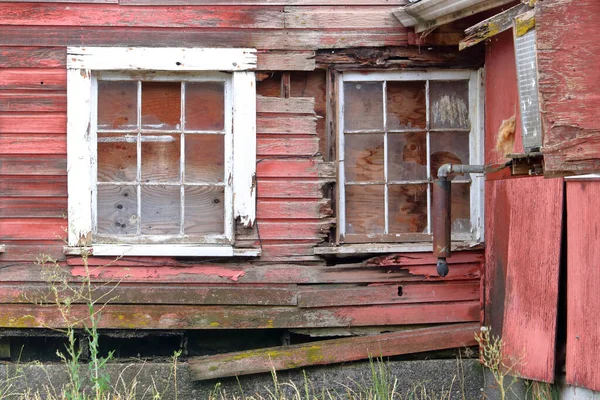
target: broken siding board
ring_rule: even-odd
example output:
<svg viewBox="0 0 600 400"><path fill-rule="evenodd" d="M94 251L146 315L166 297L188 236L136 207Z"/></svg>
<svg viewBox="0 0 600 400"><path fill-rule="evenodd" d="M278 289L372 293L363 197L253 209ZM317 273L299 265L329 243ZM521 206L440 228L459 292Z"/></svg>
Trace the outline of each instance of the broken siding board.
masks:
<svg viewBox="0 0 600 400"><path fill-rule="evenodd" d="M480 286L478 280L471 282L450 282L431 284L410 283L389 285L385 284L371 284L367 286L345 285L336 285L300 286L298 290L298 306L304 308L338 306L353 306L371 304L391 304L424 303L458 301L479 300L480 294Z"/></svg>
<svg viewBox="0 0 600 400"><path fill-rule="evenodd" d="M600 356L600 333L596 316L600 315L600 305L597 285L600 280L600 271L597 267L600 254L597 244L600 240L600 217L597 210L600 205L600 182L576 182L568 181L567 185L567 227L566 231L568 236L567 259L567 305L566 380L568 384L598 391L600 387L600 373L597 367L597 361Z"/></svg>
<svg viewBox="0 0 600 400"><path fill-rule="evenodd" d="M183 6L179 7L162 8L159 13L155 7L122 7L118 5L106 5L101 7L83 4L47 4L41 5L33 3L0 3L0 22L4 25L31 26L69 26L84 27L88 26L103 27L150 27L173 28L230 28L245 29L249 28L284 29L283 8L276 6L249 7L244 6L196 7Z"/></svg>
<svg viewBox="0 0 600 400"><path fill-rule="evenodd" d="M295 285L270 285L266 287L261 287L257 285L213 285L203 286L191 285L119 284L113 285L93 285L91 295L94 300L102 303L119 304L167 304L182 305L186 304L203 305L248 305L271 306L293 306L297 304L297 293ZM24 284L0 284L0 303L29 304L55 303L54 297L50 287L44 283L28 283ZM74 304L81 304L87 302L83 299L75 299ZM68 292L59 292L59 297L68 296Z"/></svg>
<svg viewBox="0 0 600 400"><path fill-rule="evenodd" d="M347 6L338 5L334 6L289 6L284 8L284 21L286 29L338 29L342 28L346 29L350 28L355 29L367 29L375 27L388 28L405 29L401 23L393 16L391 6Z"/></svg>
<svg viewBox="0 0 600 400"><path fill-rule="evenodd" d="M314 201L305 201L301 200L297 201L260 200L257 203L257 217L259 220L276 219L318 219L331 217L332 213L330 201L326 199Z"/></svg>
<svg viewBox="0 0 600 400"><path fill-rule="evenodd" d="M508 248L505 309L502 336L504 345L503 352L507 360L518 360L518 364L512 369L522 377L539 381L552 382L554 378L555 352L561 236L563 209L563 190L564 182L560 179L546 179L539 177L529 179L526 186L522 185L510 193L516 204L510 210L510 236ZM535 210L535 218L530 218L531 210ZM539 252L531 249L544 249Z"/></svg>
<svg viewBox="0 0 600 400"><path fill-rule="evenodd" d="M3 176L0 180L0 194L4 197L65 197L67 194L67 180L66 176Z"/></svg>
<svg viewBox="0 0 600 400"><path fill-rule="evenodd" d="M375 306L308 309L302 309L295 307L233 306L224 307L220 306L172 305L145 305L142 309L137 305L110 305L104 306L98 328L103 329L248 329L364 326L437 323L473 322L478 320L479 305L477 301L464 302L414 305ZM61 328L65 326L64 316L55 308L24 304L3 305L3 314L0 320L0 328ZM89 317L87 305L73 305L70 311L73 321L86 321Z"/></svg>
<svg viewBox="0 0 600 400"><path fill-rule="evenodd" d="M215 48L248 47L266 50L312 50L328 48L398 46L407 45L407 35L405 31L397 29L349 30L294 30L290 31L278 30L265 30L250 29L244 30L207 28L201 29L183 29L106 27L49 27L31 26L24 30L18 26L0 26L0 46L32 46L42 43L50 47L61 46L132 46L191 47L211 47Z"/></svg>
<svg viewBox="0 0 600 400"><path fill-rule="evenodd" d="M32 68L5 68L0 71L0 90L35 90L62 91L66 93L66 70L55 68L50 69Z"/></svg>
<svg viewBox="0 0 600 400"><path fill-rule="evenodd" d="M67 201L66 197L46 198L36 198L24 197L12 198L0 197L0 218L62 218L67 215L66 211L67 207Z"/></svg>
<svg viewBox="0 0 600 400"><path fill-rule="evenodd" d="M305 51L301 52L258 52L257 70L272 71L311 71L315 69L316 65L314 57L316 55L311 51Z"/></svg>
<svg viewBox="0 0 600 400"><path fill-rule="evenodd" d="M62 134L0 134L0 154L43 155L49 154L62 155L66 155L66 135Z"/></svg>
<svg viewBox="0 0 600 400"><path fill-rule="evenodd" d="M295 223L283 222L258 221L258 225L261 239L268 240L291 240L295 239L312 240L321 240L329 234L330 223L324 222L293 222Z"/></svg>
<svg viewBox="0 0 600 400"><path fill-rule="evenodd" d="M257 132L264 134L297 134L316 135L316 124L317 118L314 116L305 116L301 117L297 116L269 117L265 117L261 115L257 117Z"/></svg>
<svg viewBox="0 0 600 400"><path fill-rule="evenodd" d="M383 357L452 348L460 348L475 345L474 335L479 328L478 324L458 324L454 325L409 330L384 334L327 340L298 345L286 346L192 358L189 362L194 380L203 380L273 371L277 371L302 367L354 361L375 357Z"/></svg>
<svg viewBox="0 0 600 400"><path fill-rule="evenodd" d="M257 113L264 114L274 113L276 114L280 113L285 114L309 114L314 115L315 99L308 97L296 97L284 98L268 97L257 95L256 101ZM260 65L260 52L259 55L258 53ZM258 121L262 121L259 117ZM270 122L265 122L263 123L267 124Z"/></svg>
<svg viewBox="0 0 600 400"><path fill-rule="evenodd" d="M576 2L576 7L569 1L550 0L539 3L536 8L536 29L540 103L543 132L544 173L557 175L573 173L579 174L597 171L600 167L600 147L597 139L600 129L596 110L600 104L596 93L600 92L600 83L591 71L595 71L600 59L600 43L596 38L595 26L597 17L600 13L600 3L593 0L583 0ZM569 37L568 43L564 40Z"/></svg>
<svg viewBox="0 0 600 400"><path fill-rule="evenodd" d="M66 113L55 113L33 114L28 115L20 113L4 113L0 115L0 130L3 134L10 133L66 133Z"/></svg>

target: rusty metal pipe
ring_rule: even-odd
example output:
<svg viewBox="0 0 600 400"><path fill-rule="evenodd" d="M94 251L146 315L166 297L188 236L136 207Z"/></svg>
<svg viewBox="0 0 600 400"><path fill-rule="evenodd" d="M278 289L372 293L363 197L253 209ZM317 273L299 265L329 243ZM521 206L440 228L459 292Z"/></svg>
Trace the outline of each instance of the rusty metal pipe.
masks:
<svg viewBox="0 0 600 400"><path fill-rule="evenodd" d="M444 164L438 170L438 180L434 181L433 188L432 220L433 240L433 250L434 256L438 259L437 264L437 269L438 275L443 277L447 275L449 271L448 265L446 260L451 254L451 183L448 177L451 173L456 173L460 174L469 173L483 173L485 165L477 165Z"/></svg>

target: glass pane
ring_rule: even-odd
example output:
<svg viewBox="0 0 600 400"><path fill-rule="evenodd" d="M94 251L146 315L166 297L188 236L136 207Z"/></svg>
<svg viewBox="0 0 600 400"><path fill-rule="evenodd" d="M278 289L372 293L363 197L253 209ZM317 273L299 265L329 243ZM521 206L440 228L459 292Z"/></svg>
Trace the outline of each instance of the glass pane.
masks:
<svg viewBox="0 0 600 400"><path fill-rule="evenodd" d="M180 129L181 99L181 82L142 82L142 128L149 129L159 129L163 130L176 129Z"/></svg>
<svg viewBox="0 0 600 400"><path fill-rule="evenodd" d="M414 129L426 129L426 106L425 81L387 81L387 130Z"/></svg>
<svg viewBox="0 0 600 400"><path fill-rule="evenodd" d="M388 177L390 181L427 180L427 155L426 132L416 132L414 133L398 133L388 134Z"/></svg>
<svg viewBox="0 0 600 400"><path fill-rule="evenodd" d="M456 164L469 164L469 132L430 132L431 164L431 175L433 179L437 179L437 173L440 166L447 163ZM460 179L469 179L468 175L462 175Z"/></svg>
<svg viewBox="0 0 600 400"><path fill-rule="evenodd" d="M195 186L195 187L185 187L185 226L184 224L185 233L189 235L194 234L224 234L224 211L225 207L224 196L224 187L217 187Z"/></svg>
<svg viewBox="0 0 600 400"><path fill-rule="evenodd" d="M390 185L388 189L389 209L389 233L427 233L428 218L427 209L427 184L421 184L417 185Z"/></svg>
<svg viewBox="0 0 600 400"><path fill-rule="evenodd" d="M135 186L130 186L102 185L97 188L97 228L99 234L126 235L132 235L137 233L138 220L137 215L137 192Z"/></svg>
<svg viewBox="0 0 600 400"><path fill-rule="evenodd" d="M137 82L127 81L128 82L116 81L98 81L98 129L135 129L137 126Z"/></svg>
<svg viewBox="0 0 600 400"><path fill-rule="evenodd" d="M348 82L344 84L344 127L346 131L374 129L379 130L383 130L383 91L382 82Z"/></svg>
<svg viewBox="0 0 600 400"><path fill-rule="evenodd" d="M451 197L451 219L452 223L451 228L452 233L470 233L471 229L470 212L470 183L453 183L451 189L452 190Z"/></svg>
<svg viewBox="0 0 600 400"><path fill-rule="evenodd" d="M430 125L432 129L463 129L470 130L469 113L468 86L468 81L430 81Z"/></svg>
<svg viewBox="0 0 600 400"><path fill-rule="evenodd" d="M207 82L191 83L186 83L185 94L185 130L224 130L224 82Z"/></svg>
<svg viewBox="0 0 600 400"><path fill-rule="evenodd" d="M185 134L185 181L188 183L211 183L224 181L224 135L216 134Z"/></svg>
<svg viewBox="0 0 600 400"><path fill-rule="evenodd" d="M164 182L179 183L180 179L180 134L151 135L145 134L142 137L142 150L141 175L142 183L153 182Z"/></svg>
<svg viewBox="0 0 600 400"><path fill-rule="evenodd" d="M97 171L97 178L99 182L136 182L137 178L137 135L128 135L98 134L97 153L98 160Z"/></svg>
<svg viewBox="0 0 600 400"><path fill-rule="evenodd" d="M363 234L384 233L385 227L384 194L384 185L345 185L346 211L345 210L346 227L346 234Z"/></svg>
<svg viewBox="0 0 600 400"><path fill-rule="evenodd" d="M172 235L180 233L180 186L141 186L141 233L148 235Z"/></svg>
<svg viewBox="0 0 600 400"><path fill-rule="evenodd" d="M384 181L384 138L383 134L347 134L344 136L345 146L345 152L344 156L345 162L345 178L347 182Z"/></svg>

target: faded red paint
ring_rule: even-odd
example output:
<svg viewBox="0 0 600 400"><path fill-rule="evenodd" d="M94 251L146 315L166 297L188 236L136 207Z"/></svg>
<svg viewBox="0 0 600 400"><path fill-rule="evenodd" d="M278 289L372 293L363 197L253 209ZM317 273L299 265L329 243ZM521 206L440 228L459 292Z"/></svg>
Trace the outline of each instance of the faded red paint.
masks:
<svg viewBox="0 0 600 400"><path fill-rule="evenodd" d="M198 266L186 268L164 267L140 267L130 268L108 267L103 267L87 269L84 267L75 267L71 268L71 274L75 277L84 277L88 272L91 277L113 280L117 281L124 278L128 278L128 280L153 281L160 280L172 276L197 275L213 276L226 279L235 282L246 273L244 271L234 270L225 267L205 266Z"/></svg>

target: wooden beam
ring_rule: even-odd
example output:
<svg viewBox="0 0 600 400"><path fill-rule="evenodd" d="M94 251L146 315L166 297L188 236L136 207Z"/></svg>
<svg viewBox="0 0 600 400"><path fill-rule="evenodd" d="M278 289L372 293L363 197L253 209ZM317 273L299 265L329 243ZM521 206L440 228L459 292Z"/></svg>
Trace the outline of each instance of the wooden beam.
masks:
<svg viewBox="0 0 600 400"><path fill-rule="evenodd" d="M267 372L273 370L285 370L315 365L322 365L354 361L375 357L381 357L461 347L472 346L476 344L474 337L479 328L479 323L470 323L409 330L384 334L327 340L314 342L307 344L275 347L263 349L192 358L188 361L194 380L203 380Z"/></svg>
<svg viewBox="0 0 600 400"><path fill-rule="evenodd" d="M459 42L459 50L464 50L511 28L515 17L531 9L527 4L519 4L507 10L493 16L477 24L470 27L465 30L466 37Z"/></svg>

